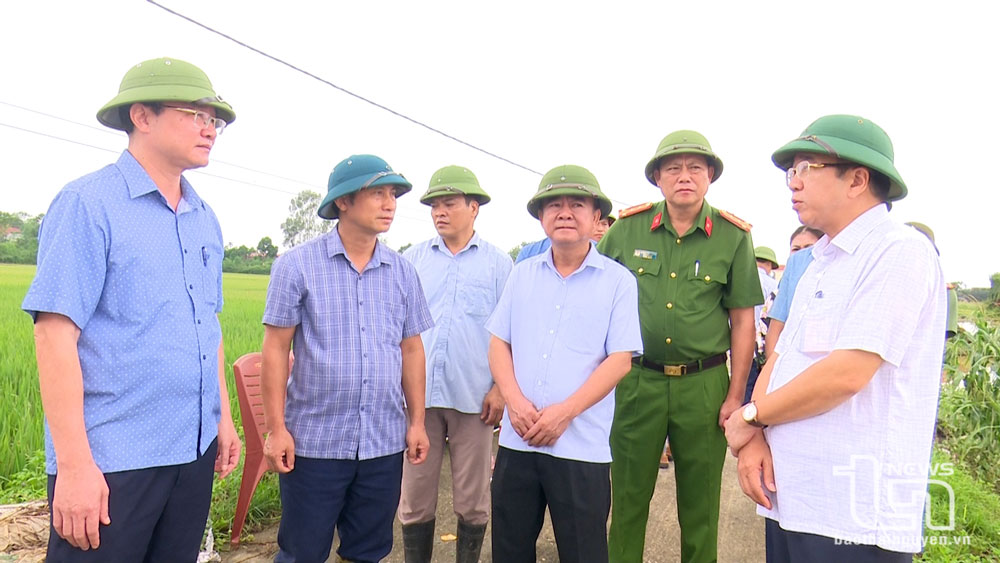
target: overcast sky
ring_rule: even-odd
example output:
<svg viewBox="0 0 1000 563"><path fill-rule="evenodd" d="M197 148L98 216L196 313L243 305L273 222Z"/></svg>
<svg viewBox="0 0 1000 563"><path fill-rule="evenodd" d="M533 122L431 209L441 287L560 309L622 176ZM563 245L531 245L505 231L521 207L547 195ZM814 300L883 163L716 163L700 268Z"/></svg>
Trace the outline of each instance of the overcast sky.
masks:
<svg viewBox="0 0 1000 563"><path fill-rule="evenodd" d="M335 84L541 173L566 162L590 168L618 209L662 197L642 174L661 137L676 129L695 129L705 134L726 165L724 174L709 190L708 201L753 223L754 244L772 246L783 263L789 234L798 224L782 174L770 161L770 153L819 116L832 113L860 114L885 128L895 144L897 166L911 193L891 211L899 220L927 222L936 232L946 279L983 287L1000 267L997 240L998 53L998 2L971 2L583 2L285 2L162 0L164 5ZM227 243L253 245L264 235L282 245L281 224L292 196L305 188L324 193L332 166L353 153L377 153L414 183L414 192L402 197L387 241L394 247L433 236L428 208L418 202L434 169L456 163L472 169L494 200L481 210L476 230L503 250L544 235L524 207L540 181L539 176L461 145L359 100L142 0L6 2L0 22L0 151L4 173L0 188L0 210L42 213L63 184L113 161L126 145L125 135L99 126L95 112L116 94L123 74L138 61L167 55L192 62L207 71L218 93L233 104L238 119L216 143L210 167L186 175L218 214Z"/></svg>

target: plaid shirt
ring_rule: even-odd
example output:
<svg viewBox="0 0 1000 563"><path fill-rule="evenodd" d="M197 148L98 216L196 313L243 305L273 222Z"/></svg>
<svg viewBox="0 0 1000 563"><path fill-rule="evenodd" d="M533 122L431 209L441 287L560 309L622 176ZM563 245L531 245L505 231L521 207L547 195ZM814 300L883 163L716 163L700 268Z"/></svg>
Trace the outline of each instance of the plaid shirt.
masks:
<svg viewBox="0 0 1000 563"><path fill-rule="evenodd" d="M294 338L295 361L287 388L285 423L295 441L296 455L325 459L372 459L404 450L406 425L401 380L402 368L401 341L434 325L414 266L379 241L367 266L359 274L347 257L337 229L291 250L275 260L268 288L263 324L281 327L296 327Z"/></svg>

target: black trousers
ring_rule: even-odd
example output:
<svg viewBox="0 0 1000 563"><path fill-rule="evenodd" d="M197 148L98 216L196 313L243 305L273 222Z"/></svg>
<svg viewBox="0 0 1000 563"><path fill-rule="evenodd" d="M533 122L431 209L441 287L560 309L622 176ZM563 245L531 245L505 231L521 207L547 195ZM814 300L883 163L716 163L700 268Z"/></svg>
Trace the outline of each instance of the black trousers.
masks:
<svg viewBox="0 0 1000 563"><path fill-rule="evenodd" d="M56 533L51 523L46 562L195 562L197 558L210 507L214 467L218 441L214 441L205 453L191 463L109 473L104 474L109 490L109 509L110 525L99 525L100 548L84 551L74 547ZM50 511L58 475L48 475L48 496Z"/></svg>
<svg viewBox="0 0 1000 563"><path fill-rule="evenodd" d="M501 447L497 455L492 484L492 552L495 563L534 563L536 559L536 542L543 524L546 505L549 509L560 561L565 563L584 562L608 562L607 521L611 503L610 480L610 464L570 460L534 452L524 452Z"/></svg>
<svg viewBox="0 0 1000 563"><path fill-rule="evenodd" d="M766 563L840 563L844 562L857 563L907 563L912 561L914 554L890 551L871 545L838 543L833 538L812 534L783 530L773 519L766 520Z"/></svg>

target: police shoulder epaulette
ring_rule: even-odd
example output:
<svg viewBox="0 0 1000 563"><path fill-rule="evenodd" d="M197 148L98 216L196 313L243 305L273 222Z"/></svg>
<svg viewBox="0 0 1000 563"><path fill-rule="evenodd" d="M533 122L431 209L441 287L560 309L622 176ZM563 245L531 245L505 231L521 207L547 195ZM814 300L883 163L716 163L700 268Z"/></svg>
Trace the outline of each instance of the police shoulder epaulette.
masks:
<svg viewBox="0 0 1000 563"><path fill-rule="evenodd" d="M619 214L619 219L622 219L641 213L650 209L654 206L652 202L648 202L646 203L637 205L629 207L620 211Z"/></svg>
<svg viewBox="0 0 1000 563"><path fill-rule="evenodd" d="M742 230L749 232L753 226L751 224L727 211L723 210L718 210L719 214L724 218Z"/></svg>

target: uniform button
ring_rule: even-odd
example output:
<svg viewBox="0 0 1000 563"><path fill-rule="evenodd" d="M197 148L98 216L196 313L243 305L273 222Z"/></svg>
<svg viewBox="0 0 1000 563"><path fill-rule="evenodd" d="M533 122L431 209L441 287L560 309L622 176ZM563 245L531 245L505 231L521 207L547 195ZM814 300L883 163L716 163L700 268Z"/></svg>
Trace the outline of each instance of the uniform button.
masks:
<svg viewBox="0 0 1000 563"><path fill-rule="evenodd" d="M706 282L710 282L711 281L711 277L708 275L706 275L704 279L705 279Z"/></svg>
<svg viewBox="0 0 1000 563"><path fill-rule="evenodd" d="M672 339L669 337L665 339L665 343L667 344L671 344L672 343Z"/></svg>
<svg viewBox="0 0 1000 563"><path fill-rule="evenodd" d="M645 271L643 267L639 267L641 268L638 268L637 272L641 274Z"/></svg>
<svg viewBox="0 0 1000 563"><path fill-rule="evenodd" d="M666 305L667 310L668 309L672 309L673 308L673 304L670 302L669 301Z"/></svg>
<svg viewBox="0 0 1000 563"><path fill-rule="evenodd" d="M681 243L681 239L679 238L677 239L676 240L676 244L680 245Z"/></svg>
<svg viewBox="0 0 1000 563"><path fill-rule="evenodd" d="M670 275L671 278L676 278L677 275L676 272L671 272Z"/></svg>

